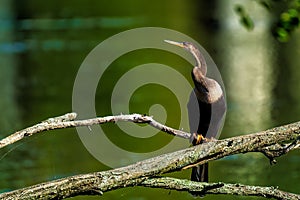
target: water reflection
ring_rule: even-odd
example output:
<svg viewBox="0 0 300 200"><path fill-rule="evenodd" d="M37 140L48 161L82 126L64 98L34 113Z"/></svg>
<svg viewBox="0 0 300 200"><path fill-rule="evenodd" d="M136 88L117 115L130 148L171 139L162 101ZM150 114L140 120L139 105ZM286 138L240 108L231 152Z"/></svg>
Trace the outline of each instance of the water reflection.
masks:
<svg viewBox="0 0 300 200"><path fill-rule="evenodd" d="M295 34L295 37L291 38L290 42L286 44L281 45L277 52L279 56L276 61L279 65L278 74L278 78L276 83L275 98L274 96L275 102L273 113L274 118L277 122L281 124L286 123L297 121L299 120L300 112L300 106L299 102L300 96L300 86L299 82L300 72L299 68L300 58L300 53L299 48L300 42L299 35L298 38ZM297 36L300 34L298 30Z"/></svg>
<svg viewBox="0 0 300 200"><path fill-rule="evenodd" d="M234 4L223 1L219 6L219 10L224 28L219 32L218 41L223 44L226 48L222 56L224 61L224 73L227 78L227 96L231 102L230 109L228 113L228 124L234 127L234 132L237 134L262 130L270 126L271 118L271 112L273 95L272 93L274 85L274 61L275 59L274 48L275 50L274 41L269 32L267 19L271 17L268 13L264 12L263 8L258 8L252 11L252 15L255 16L254 20L256 24L254 31L250 32L242 28L232 6ZM253 2L244 2L244 6L248 8L253 6Z"/></svg>
<svg viewBox="0 0 300 200"><path fill-rule="evenodd" d="M16 124L26 127L48 117L71 111L71 99L73 83L80 64L91 49L106 38L123 30L139 26L161 26L181 31L197 39L211 54L220 68L227 91L228 112L222 138L260 130L284 123L299 120L300 112L299 101L300 97L299 70L299 37L292 37L290 43L283 45L276 44L268 32L268 20L272 18L252 1L242 2L253 11L255 26L254 31L248 32L240 25L233 9L236 2L232 0L200 2L155 1L148 6L142 1L131 7L132 2L124 1L109 5L100 1L79 4L76 0L73 6L65 0L60 2L54 1L26 1L18 2L15 13L11 13L13 9L11 1L0 1L0 82L0 106L2 113L0 118L1 134L7 134L17 129ZM93 158L86 150L72 128L45 134L29 140L6 155L10 149L1 150L1 154L6 156L0 160L1 180L0 188L5 189L13 189L56 178L74 174L105 170L109 169ZM299 186L299 153L295 152L278 160L278 165L269 166L268 160L258 154L234 157L211 163L211 181L241 182L246 184L273 185L296 193ZM128 188L104 194L103 199L150 199L154 198L175 199L191 199L190 194L154 189ZM155 61L159 62L174 60L173 55L152 52L148 53L135 54L130 58L125 58L120 65L134 66L143 61L147 63ZM134 111L147 112L144 94L133 98ZM189 77L190 71L185 62L179 61L176 67ZM189 178L189 171L174 174L181 178ZM107 78L116 76L116 71L107 71ZM160 144L146 144L145 149L159 146ZM210 196L205 199L219 199L221 196ZM176 125L176 119L169 122L171 127ZM126 144L133 148L135 144L131 141ZM168 98L164 91L160 93L163 98ZM105 100L100 95L97 104ZM222 199L239 199L234 197L222 197ZM119 139L112 131L112 137ZM286 174L284 178L275 175ZM87 199L87 197L78 197L75 199ZM20 97L18 102L16 92Z"/></svg>
<svg viewBox="0 0 300 200"><path fill-rule="evenodd" d="M9 54L5 51L1 51L1 45L0 48L0 89L1 93L0 104L0 109L2 113L0 117L0 122L1 126L0 135L4 136L5 132L11 131L20 125L19 118L20 117L19 108L17 104L16 92L17 82L16 84L17 70L17 66L18 62L17 60L17 56L13 54ZM11 24L13 21L12 19L14 15L11 5L9 1L4 1L1 6L0 13L0 19L7 19ZM14 41L15 37L15 33L12 27L13 26L9 26L5 29L0 29L0 46L2 42L8 43Z"/></svg>
<svg viewBox="0 0 300 200"><path fill-rule="evenodd" d="M140 24L145 20L141 16L140 18L136 17L124 16L120 17L114 16L116 17L103 17L75 18L66 18L54 19L50 18L46 19L45 18L41 19L37 18L38 19L29 19L19 20L17 24L18 30L23 31L27 30L31 31L34 30L45 31L68 30L73 29L71 30L89 29L94 30L92 29L105 28L118 28L127 27Z"/></svg>

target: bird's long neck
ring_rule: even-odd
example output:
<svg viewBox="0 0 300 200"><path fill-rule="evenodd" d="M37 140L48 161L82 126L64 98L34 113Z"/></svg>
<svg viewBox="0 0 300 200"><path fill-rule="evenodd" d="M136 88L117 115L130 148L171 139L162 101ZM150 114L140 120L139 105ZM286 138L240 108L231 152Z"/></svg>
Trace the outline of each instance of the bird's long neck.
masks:
<svg viewBox="0 0 300 200"><path fill-rule="evenodd" d="M195 49L192 51L191 52L193 56L196 60L196 66L199 67L201 72L203 76L206 76L207 70L207 65L204 57L200 52L198 49Z"/></svg>

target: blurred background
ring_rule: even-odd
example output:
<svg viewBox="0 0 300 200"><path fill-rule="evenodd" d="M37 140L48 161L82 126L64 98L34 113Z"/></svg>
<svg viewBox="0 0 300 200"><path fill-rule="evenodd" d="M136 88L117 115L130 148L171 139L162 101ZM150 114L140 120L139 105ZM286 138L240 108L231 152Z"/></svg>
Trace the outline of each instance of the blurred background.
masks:
<svg viewBox="0 0 300 200"><path fill-rule="evenodd" d="M298 22L299 1L292 0L255 0L239 1L229 0L198 1L194 0L182 1L116 1L76 0L70 1L0 0L0 122L0 134L2 138L18 130L34 124L48 118L72 111L72 90L77 71L87 54L97 45L107 38L122 31L134 28L151 26L169 28L186 34L198 41L208 52L214 60L220 71L226 89L228 108L226 119L221 138L225 138L254 132L300 120L300 86L298 82L300 78L300 32L297 28ZM106 170L110 169L90 155L81 142L75 129L64 129L43 133L0 150L0 191L3 192L75 174ZM266 158L258 153L233 156L210 163L210 181L267 186L277 186L283 190L299 193L300 151L290 153L277 159L278 163L271 166ZM118 58L105 73L104 80L108 87L97 91L96 100L97 115L102 116L111 114L109 107L111 93L114 81L133 66L149 62L163 63L176 67L189 81L192 66L175 54L155 49L136 50ZM130 112L147 113L152 104L165 105L168 114L167 125L177 128L180 117L172 93L165 88L157 85L146 85L137 90L130 103ZM138 187L121 189L106 193L100 198L105 199L124 199L143 200L156 198L169 199L194 199L189 193ZM109 138L120 147L131 151L140 152L158 148L173 138L161 132L151 142L143 141L148 139L134 139L119 132L114 125L103 125L103 129L110 130ZM253 197L240 197L221 195L210 195L204 199L258 199ZM169 174L175 177L190 178L190 170ZM75 197L74 199L98 199L98 196L90 197Z"/></svg>

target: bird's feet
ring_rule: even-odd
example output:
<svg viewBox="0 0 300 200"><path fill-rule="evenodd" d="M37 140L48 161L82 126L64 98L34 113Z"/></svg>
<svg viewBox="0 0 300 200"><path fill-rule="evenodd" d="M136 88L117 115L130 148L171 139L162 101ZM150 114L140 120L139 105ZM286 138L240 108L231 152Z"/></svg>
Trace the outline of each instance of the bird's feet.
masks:
<svg viewBox="0 0 300 200"><path fill-rule="evenodd" d="M202 134L194 133L193 133L192 137L191 142L193 145L197 145L201 143L206 142L216 141L216 139L212 137L213 138L205 138Z"/></svg>
<svg viewBox="0 0 300 200"><path fill-rule="evenodd" d="M204 140L205 142L205 138L202 134L194 133L193 134L191 138L191 142L193 145L197 145L203 142Z"/></svg>
<svg viewBox="0 0 300 200"><path fill-rule="evenodd" d="M203 142L203 140L204 142L206 138L201 134L197 134L196 139L196 143L197 145Z"/></svg>

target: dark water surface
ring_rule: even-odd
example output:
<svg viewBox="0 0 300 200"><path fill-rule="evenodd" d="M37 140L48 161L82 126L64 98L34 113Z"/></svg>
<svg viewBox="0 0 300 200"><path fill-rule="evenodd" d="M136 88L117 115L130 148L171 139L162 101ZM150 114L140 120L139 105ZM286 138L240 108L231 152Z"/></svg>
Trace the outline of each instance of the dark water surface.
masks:
<svg viewBox="0 0 300 200"><path fill-rule="evenodd" d="M271 36L269 28L273 18L269 13L252 0L244 4L254 16L255 30L249 32L243 28L233 10L235 3L229 0L212 2L182 1L136 1L21 1L1 0L0 5L0 107L1 111L0 122L0 133L1 139L17 130L32 125L45 119L72 111L72 93L74 81L80 65L91 50L102 41L115 34L132 28L153 26L173 29L188 35L198 41L211 55L219 69L225 84L228 107L227 115L221 138L251 133L300 120L300 69L300 34L299 30L294 33L288 43L279 43ZM66 129L46 132L0 150L0 192L7 191L71 175L106 170L111 168L100 162L91 155L82 143L75 129ZM210 163L210 181L215 182L224 182L266 186L277 186L282 190L299 193L300 152L292 152L277 159L277 164L271 166L263 155L256 153L237 155ZM190 73L192 66L176 55L165 51L153 49L141 49L123 55L113 62L105 72L98 87L95 99L97 115L102 116L112 114L110 107L111 94L115 84L126 72L138 65L149 63L160 63L171 66L191 83ZM155 84L147 84L138 88L130 99L129 111L148 114L165 109L165 116L153 116L159 121L164 121L172 127L180 128L180 106L175 94L166 87ZM108 138L117 146L127 151L139 153L154 151L169 143L173 137L161 133L149 138L139 138L126 135L114 124L102 125ZM136 187L122 189L106 193L100 198L107 199L133 199L140 200L157 198L168 199L193 199L192 195L182 192ZM220 196L206 196L206 199L238 199L242 197ZM189 178L190 170L171 174L181 178ZM73 199L95 199L100 197L77 197ZM130 162L119 160L120 166ZM122 112L124 106L121 102L118 108ZM252 196L242 199L257 199ZM188 146L187 142L182 140L183 144ZM173 79L166 74L166 79Z"/></svg>

